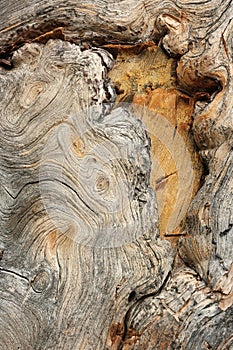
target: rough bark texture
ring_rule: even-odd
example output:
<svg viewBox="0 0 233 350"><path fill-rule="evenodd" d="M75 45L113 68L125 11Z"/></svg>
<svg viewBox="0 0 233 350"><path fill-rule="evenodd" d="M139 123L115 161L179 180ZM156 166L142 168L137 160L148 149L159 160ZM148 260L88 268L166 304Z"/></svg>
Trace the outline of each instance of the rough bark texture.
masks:
<svg viewBox="0 0 233 350"><path fill-rule="evenodd" d="M232 262L233 224L232 196L233 192L232 167L233 122L232 117L233 70L232 63L232 19L233 5L231 1L110 1L95 1L78 3L74 1L1 1L0 44L0 105L0 172L1 176L0 267L0 349L100 349L124 350L139 349L227 350L233 348L233 266ZM175 157L184 159L188 171L192 173L191 192L187 185L189 178ZM155 192L160 206L162 201L161 188L165 190L165 210L158 213ZM171 243L159 237L159 228L162 236L175 234L177 238ZM160 159L164 173L154 171L155 159ZM173 172L177 178L162 184ZM166 130L164 140L157 129ZM175 186L182 191L176 195L172 190ZM150 74L140 62L146 63ZM133 101L133 105L126 105L125 101ZM171 164L175 158L175 169ZM180 178L185 184L179 185Z"/></svg>

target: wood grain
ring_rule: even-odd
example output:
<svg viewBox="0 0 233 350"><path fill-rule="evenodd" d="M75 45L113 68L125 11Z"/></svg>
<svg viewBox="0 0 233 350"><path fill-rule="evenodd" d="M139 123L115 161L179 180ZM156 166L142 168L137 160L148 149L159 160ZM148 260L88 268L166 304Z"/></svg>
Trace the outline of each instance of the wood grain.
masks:
<svg viewBox="0 0 233 350"><path fill-rule="evenodd" d="M63 27L66 40L97 42L108 44L112 42L121 42L131 43L148 40L166 34L163 41L165 47L170 53L183 54L187 52L191 43L205 42L208 36L219 28L224 32L224 28L228 23L231 16L232 0L223 1L219 0L204 1L196 0L192 2L183 1L168 1L152 0L140 1L132 0L130 4L126 1L115 0L110 2L94 0L78 3L73 0L66 2L59 0L48 1L34 0L29 3L25 1L11 1L1 0L0 4L2 9L0 31L1 36L0 43L2 52L11 51L14 46L18 46L43 34L52 31L57 28Z"/></svg>
<svg viewBox="0 0 233 350"><path fill-rule="evenodd" d="M121 107L110 112L111 99L115 96L106 76L107 70L112 64L109 54L99 49L81 51L78 46L60 41L49 41L46 45L28 44L13 55L14 70L1 70L1 80L4 90L3 107L1 111L1 134L5 136L1 147L1 166L3 177L1 184L1 229L4 233L1 240L1 246L4 251L1 263L1 292L4 309L0 327L4 335L1 339L1 348L39 348L46 344L46 349L83 349L103 349L112 320L123 324L132 291L137 295L157 292L170 270L173 253L168 243L158 239L156 203L154 193L149 186L150 165L148 136L142 124ZM25 332L16 327L17 322L24 325ZM10 307L11 315L5 310ZM17 251L12 257L12 249Z"/></svg>
<svg viewBox="0 0 233 350"><path fill-rule="evenodd" d="M175 236L184 233L185 216L188 208L199 188L203 169L191 131L192 117L194 106L194 98L177 90L175 75L176 59L167 57L161 47L156 46L153 41L144 45L107 45L110 50L117 50L116 62L108 75L114 83L117 93L117 103L124 104L129 101L138 118L142 120L148 130L151 141L151 160L152 164L150 180L151 187L155 190L158 204L160 234L174 240Z"/></svg>
<svg viewBox="0 0 233 350"><path fill-rule="evenodd" d="M232 308L232 224L232 145L233 141L232 98L232 0L190 1L99 1L83 2L54 0L12 1L0 0L0 105L0 172L1 176L0 219L0 295L0 347L4 349L34 349L121 350L138 349L227 350L233 348ZM164 50L174 63L171 78L179 95L193 101L190 128L193 138L187 137L186 144L196 144L205 171L201 187L187 210L184 227L186 234L173 249L167 241L159 239L157 206L154 192L150 185L152 151L149 136L144 124L136 118L138 114L122 105L114 108L117 92L106 74L113 67L116 48L126 44L135 50L134 67L151 47L151 41ZM164 80L159 91L149 93L151 99L172 98L164 92Z"/></svg>

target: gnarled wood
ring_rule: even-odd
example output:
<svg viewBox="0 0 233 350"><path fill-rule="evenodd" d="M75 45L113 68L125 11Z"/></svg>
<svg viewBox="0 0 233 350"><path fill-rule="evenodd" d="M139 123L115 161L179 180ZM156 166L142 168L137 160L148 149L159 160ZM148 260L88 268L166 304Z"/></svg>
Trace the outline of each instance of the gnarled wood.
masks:
<svg viewBox="0 0 233 350"><path fill-rule="evenodd" d="M200 181L203 171L202 166L191 131L192 119L192 114L194 106L194 99L177 90L174 75L176 60L166 56L162 49L152 42L145 45L124 46L108 45L111 50L117 50L116 62L110 71L109 76L116 86L117 95L117 102L122 103L128 100L132 100L132 105L137 117L141 119L149 132L151 143L151 156L152 166L150 179L151 187L155 190L158 204L160 234L173 239L178 235L184 233L184 220L189 206L200 186Z"/></svg>
<svg viewBox="0 0 233 350"><path fill-rule="evenodd" d="M14 70L10 71L1 70L1 78L5 93L1 117L1 132L5 137L1 150L3 179L1 185L2 198L1 207L2 216L1 229L3 233L2 241L4 253L1 263L1 281L2 298L6 308L10 306L12 314L17 314L21 324L26 324L27 333L22 339L22 331L14 325L15 319L6 314L1 320L1 329L5 330L1 346L7 348L41 348L45 343L47 349L85 348L103 349L112 320L122 323L128 307L132 302L130 298L131 293L142 295L158 291L171 268L172 251L167 241L159 241L156 223L157 218L155 196L149 185L149 140L142 124L121 107L109 112L113 91L106 77L106 72L111 64L111 59L107 52L92 49L82 52L77 46L59 41L49 41L45 46L36 44L27 45L13 55ZM12 283L15 287L12 293L8 291ZM13 246L17 251L12 259Z"/></svg>
<svg viewBox="0 0 233 350"><path fill-rule="evenodd" d="M1 114L0 125L1 192L0 291L0 343L3 349L137 349L229 349L233 348L232 305L232 224L232 144L233 138L232 103L232 1L162 1L158 0L134 1L95 1L78 3L72 0L64 3L59 0L26 2L1 0L0 49L1 60L0 77ZM184 228L186 233L173 248L166 240L159 239L157 206L154 192L150 185L152 151L146 126L136 118L141 113L124 105L115 106L116 92L106 73L112 78L114 74L114 58L122 44L133 45L137 56L135 62L149 50L151 39L173 59L173 78L177 93L193 101L194 109L190 123L193 139L185 138L193 155L194 140L199 150L206 176L187 213ZM158 90L158 99L163 95Z"/></svg>

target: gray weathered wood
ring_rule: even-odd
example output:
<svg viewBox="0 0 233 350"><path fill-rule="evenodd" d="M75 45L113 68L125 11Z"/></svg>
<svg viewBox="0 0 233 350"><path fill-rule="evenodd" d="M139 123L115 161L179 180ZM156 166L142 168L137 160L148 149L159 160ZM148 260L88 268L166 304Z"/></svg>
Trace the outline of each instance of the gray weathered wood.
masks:
<svg viewBox="0 0 233 350"><path fill-rule="evenodd" d="M60 41L49 41L45 46L37 44L26 45L13 55L14 70L1 70L1 79L5 95L2 101L1 134L5 136L1 149L1 165L3 177L1 184L1 209L2 217L1 226L3 255L1 273L2 302L18 319L7 314L1 319L1 329L5 330L1 342L5 348L42 348L45 343L47 349L84 348L103 349L112 320L123 322L123 317L132 301L127 301L132 292L140 295L155 292L160 288L170 269L172 260L172 251L168 243L158 239L156 204L154 193L148 186L150 165L149 156L149 141L142 124L121 107L110 112L111 100L114 96L111 86L106 79L106 73L112 61L108 53L95 49L82 52L76 45ZM14 322L21 323L26 330L24 337Z"/></svg>
<svg viewBox="0 0 233 350"><path fill-rule="evenodd" d="M0 191L1 232L0 247L0 348L5 349L100 349L196 349L233 349L232 303L233 299L232 248L233 219L232 208L232 145L233 141L232 98L232 1L130 1L92 1L79 4L75 1L8 1L0 0L0 49L1 55L0 82L0 172L1 176ZM161 42L165 51L177 59L176 75L179 88L196 99L192 131L206 169L204 182L187 213L186 234L173 249L169 242L160 239L157 224L157 206L154 192L150 187L150 141L144 125L124 105L114 109L115 91L106 74L115 61L104 45L114 43L141 43L152 39Z"/></svg>

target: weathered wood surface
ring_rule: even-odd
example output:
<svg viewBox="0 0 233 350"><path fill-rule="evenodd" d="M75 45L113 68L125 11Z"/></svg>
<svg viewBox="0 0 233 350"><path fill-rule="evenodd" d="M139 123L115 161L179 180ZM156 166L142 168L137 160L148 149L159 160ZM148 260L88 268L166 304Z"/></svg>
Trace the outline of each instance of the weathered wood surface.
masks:
<svg viewBox="0 0 233 350"><path fill-rule="evenodd" d="M190 42L205 41L210 34L221 28L222 34L231 17L232 0L220 0L204 1L196 0L191 2L183 1L170 1L151 0L141 1L133 0L129 2L117 0L107 2L103 0L96 0L79 2L72 0L65 2L58 0L49 1L35 0L30 2L18 0L14 1L1 0L1 22L0 29L1 39L0 43L2 50L10 49L10 45L19 45L44 33L63 26L66 39L97 41L108 44L113 41L124 42L128 43L153 39L155 35L159 37L169 24L169 32L164 41L165 47L171 52L182 54L188 51ZM178 23L172 16L180 18Z"/></svg>
<svg viewBox="0 0 233 350"><path fill-rule="evenodd" d="M179 91L176 85L174 75L176 62L175 58L167 57L161 47L156 46L152 41L144 45L123 46L109 45L109 48L118 50L116 61L108 75L118 91L117 104L129 100L137 117L141 119L148 130L151 141L151 168L150 183L156 194L158 205L160 235L175 239L177 235L184 233L184 220L188 207L200 186L203 169L193 137L191 130L192 120L192 114L194 106L194 98Z"/></svg>
<svg viewBox="0 0 233 350"><path fill-rule="evenodd" d="M1 197L0 201L1 221L0 348L5 349L193 349L233 349L232 302L232 241L233 225L232 202L232 145L233 141L232 104L232 15L233 5L231 1L143 1L85 2L37 1L1 1L0 47L2 67L0 71ZM176 58L177 87L195 100L192 131L207 173L203 184L188 210L185 228L187 234L181 238L174 250L168 242L159 238L157 207L154 192L150 187L150 141L144 125L124 106L113 109L116 93L106 74L114 63L108 46L117 42L131 44L151 40L160 41L168 54ZM10 56L15 49L33 39L42 43L27 44ZM59 37L66 41L52 40L45 43L49 37ZM93 46L106 46L102 48L87 48ZM71 40L77 45L65 42Z"/></svg>
<svg viewBox="0 0 233 350"><path fill-rule="evenodd" d="M38 348L57 349L74 348L103 349L112 322L123 322L123 316L134 299L128 301L132 292L142 296L159 290L170 269L173 254L168 242L158 239L156 203L154 193L149 187L149 140L142 124L121 107L110 112L111 100L114 94L110 84L106 79L106 72L112 62L108 53L100 50L81 51L78 46L60 41L49 41L44 47L37 44L27 45L13 55L13 63L15 68L11 71L1 70L1 79L4 89L2 102L4 107L1 114L1 134L5 136L1 151L2 162L1 203L2 220L1 225L3 252L1 275L2 302L6 313L1 320L1 329L5 332L1 339L3 348ZM23 326L24 332L16 326L16 322ZM13 316L7 313L8 307Z"/></svg>

